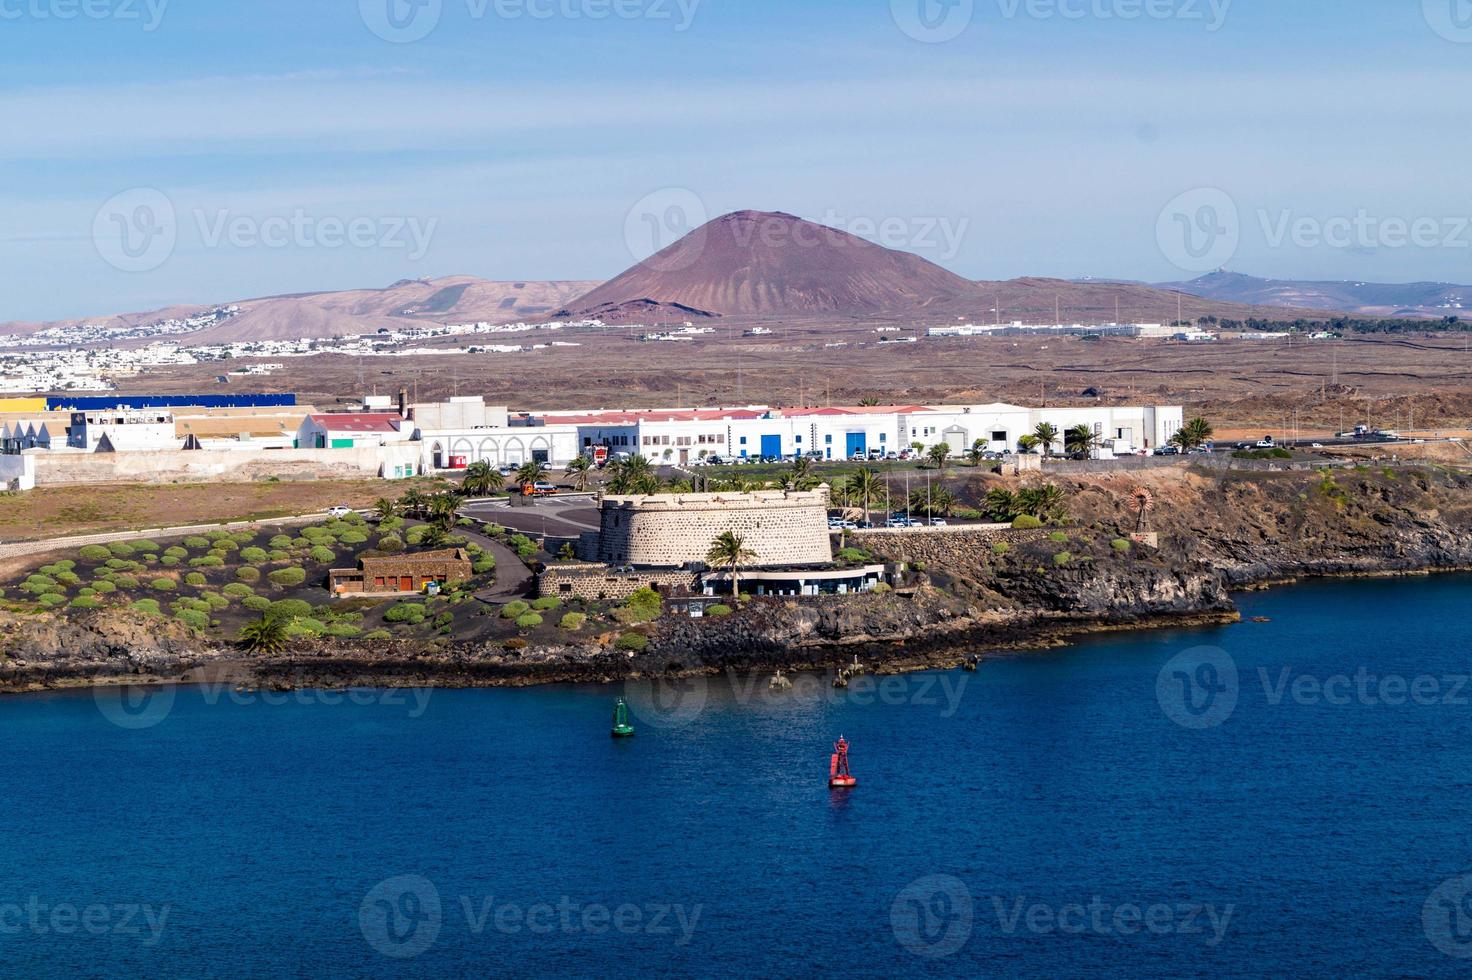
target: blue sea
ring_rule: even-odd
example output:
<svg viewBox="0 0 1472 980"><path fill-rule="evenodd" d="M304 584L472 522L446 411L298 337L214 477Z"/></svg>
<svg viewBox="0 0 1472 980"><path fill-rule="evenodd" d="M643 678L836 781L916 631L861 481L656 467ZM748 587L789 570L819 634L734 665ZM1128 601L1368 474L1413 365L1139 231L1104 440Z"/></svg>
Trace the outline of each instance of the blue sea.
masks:
<svg viewBox="0 0 1472 980"><path fill-rule="evenodd" d="M267 696L204 688L27 696L0 700L0 975L24 977L812 976L1457 976L1472 966L1472 672L1468 617L1472 578L1322 582L1241 597L1245 616L1270 619L1219 628L1110 635L1045 653L987 659L980 669L861 681L841 692L816 674L775 695L761 678L723 677L664 688L569 686L517 690L304 692ZM832 742L849 739L858 788L836 793L825 786ZM615 697L630 699L637 736L608 737Z"/></svg>

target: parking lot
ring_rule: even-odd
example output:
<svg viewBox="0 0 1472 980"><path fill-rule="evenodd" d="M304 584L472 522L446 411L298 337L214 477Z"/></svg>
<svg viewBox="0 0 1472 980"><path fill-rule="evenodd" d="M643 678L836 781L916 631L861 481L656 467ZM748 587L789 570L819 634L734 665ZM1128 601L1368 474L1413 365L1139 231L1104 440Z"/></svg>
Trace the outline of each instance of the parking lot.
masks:
<svg viewBox="0 0 1472 980"><path fill-rule="evenodd" d="M531 498L523 505L519 500L514 506L507 499L467 504L461 508L461 513L474 519L489 522L528 534L561 538L575 538L586 531L599 531L599 515L595 500L589 495Z"/></svg>

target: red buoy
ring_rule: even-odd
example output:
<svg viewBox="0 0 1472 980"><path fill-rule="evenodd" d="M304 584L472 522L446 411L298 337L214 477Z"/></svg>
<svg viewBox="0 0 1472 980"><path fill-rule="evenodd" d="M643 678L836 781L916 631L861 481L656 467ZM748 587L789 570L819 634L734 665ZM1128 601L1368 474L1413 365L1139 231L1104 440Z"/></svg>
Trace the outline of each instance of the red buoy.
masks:
<svg viewBox="0 0 1472 980"><path fill-rule="evenodd" d="M841 735L830 761L830 788L854 788L858 781L849 771L848 754L849 743Z"/></svg>

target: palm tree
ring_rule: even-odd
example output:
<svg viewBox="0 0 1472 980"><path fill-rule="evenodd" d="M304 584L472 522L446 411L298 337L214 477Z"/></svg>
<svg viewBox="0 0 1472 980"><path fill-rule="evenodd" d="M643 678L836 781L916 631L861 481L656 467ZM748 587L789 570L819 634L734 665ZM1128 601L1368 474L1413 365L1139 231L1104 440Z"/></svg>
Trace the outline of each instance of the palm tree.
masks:
<svg viewBox="0 0 1472 980"><path fill-rule="evenodd" d="M854 473L847 484L850 502L864 509L866 522L872 523L871 506L884 497L887 487L883 478L877 470L865 467Z"/></svg>
<svg viewBox="0 0 1472 980"><path fill-rule="evenodd" d="M543 482L549 473L546 464L536 461L531 461L524 464L516 471L515 478L517 483L524 491L538 482Z"/></svg>
<svg viewBox="0 0 1472 980"><path fill-rule="evenodd" d="M993 488L987 492L984 503L988 516L999 523L1011 523L1021 512L1016 493L1003 488Z"/></svg>
<svg viewBox="0 0 1472 980"><path fill-rule="evenodd" d="M1042 446L1045 458L1051 456L1053 446L1059 436L1059 429L1051 423L1043 422L1035 428L1034 435Z"/></svg>
<svg viewBox="0 0 1472 980"><path fill-rule="evenodd" d="M279 652L286 647L288 623L282 618L263 615L260 619L246 624L239 630L239 641L246 650L253 653L272 654Z"/></svg>
<svg viewBox="0 0 1472 980"><path fill-rule="evenodd" d="M1202 417L1197 417L1187 422L1178 434L1184 437L1181 444L1187 449L1200 446L1211 440L1214 434L1214 429L1208 420Z"/></svg>
<svg viewBox="0 0 1472 980"><path fill-rule="evenodd" d="M741 568L755 558L756 554L745 547L743 538L729 530L719 535L713 542L706 556L706 562L713 567L727 569L731 579L733 597L740 597L739 576Z"/></svg>
<svg viewBox="0 0 1472 980"><path fill-rule="evenodd" d="M461 494L467 497L485 497L502 489L504 485L504 478L489 462L481 460L473 463L467 468L460 490Z"/></svg>
<svg viewBox="0 0 1472 980"><path fill-rule="evenodd" d="M1039 487L1022 489L1017 495L1017 501L1020 512L1044 521L1058 522L1064 517L1063 502L1066 494L1056 485L1050 483Z"/></svg>
<svg viewBox="0 0 1472 980"><path fill-rule="evenodd" d="M943 471L949 463L951 448L948 443L942 442L934 446L928 451L927 456L930 463L935 467Z"/></svg>
<svg viewBox="0 0 1472 980"><path fill-rule="evenodd" d="M609 464L610 477L607 487L610 492L617 495L648 493L657 492L657 482L650 461L642 455L635 455L626 459L619 459Z"/></svg>
<svg viewBox="0 0 1472 980"><path fill-rule="evenodd" d="M1082 454L1085 459L1091 454L1099 439L1092 427L1086 424L1079 424L1068 429L1064 434L1065 449L1070 455Z"/></svg>
<svg viewBox="0 0 1472 980"><path fill-rule="evenodd" d="M592 469L592 462L585 456L579 456L567 465L565 475L571 477L577 490L584 493L587 489Z"/></svg>
<svg viewBox="0 0 1472 980"><path fill-rule="evenodd" d="M785 488L796 491L811 490L818 486L821 481L812 473L812 460L805 456L800 456L794 460L790 471L784 479L783 483Z"/></svg>
<svg viewBox="0 0 1472 980"><path fill-rule="evenodd" d="M1018 441L1018 445L1022 453L1026 454L1030 454L1041 444L1041 440L1035 435L1028 434L1020 437Z"/></svg>
<svg viewBox="0 0 1472 980"><path fill-rule="evenodd" d="M389 520L397 516L398 508L398 503L389 498L379 498L374 505L374 511L380 521Z"/></svg>
<svg viewBox="0 0 1472 980"><path fill-rule="evenodd" d="M419 541L420 545L426 548L437 548L446 544L449 538L448 530L438 525L431 525L426 528Z"/></svg>
<svg viewBox="0 0 1472 980"><path fill-rule="evenodd" d="M928 517L949 516L955 505L955 497L950 491L942 487L929 488L920 487L912 490L909 499L909 507L911 511L922 512Z"/></svg>
<svg viewBox="0 0 1472 980"><path fill-rule="evenodd" d="M862 407L876 407L882 403L878 397L868 396L861 399L858 404Z"/></svg>
<svg viewBox="0 0 1472 980"><path fill-rule="evenodd" d="M429 519L435 526L446 530L454 525L458 519L459 499L452 493L436 494L429 500L427 510Z"/></svg>
<svg viewBox="0 0 1472 980"><path fill-rule="evenodd" d="M972 466L976 467L980 467L984 461L987 443L983 440L977 438L967 454L968 459Z"/></svg>
<svg viewBox="0 0 1472 980"><path fill-rule="evenodd" d="M408 491L400 498L399 505L403 512L410 517L421 513L426 503L426 495L416 487Z"/></svg>

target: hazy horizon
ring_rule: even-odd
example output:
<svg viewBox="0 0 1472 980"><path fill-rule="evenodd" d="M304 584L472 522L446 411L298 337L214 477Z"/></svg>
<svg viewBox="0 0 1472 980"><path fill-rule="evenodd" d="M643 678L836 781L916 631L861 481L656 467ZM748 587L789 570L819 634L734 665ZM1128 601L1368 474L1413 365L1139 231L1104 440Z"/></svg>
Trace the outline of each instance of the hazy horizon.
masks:
<svg viewBox="0 0 1472 980"><path fill-rule="evenodd" d="M916 253L970 279L1037 277L1187 281L1216 266L1269 279L1472 282L1472 204L1463 204L1459 157L1471 138L1451 94L1469 76L1472 31L1436 0L1396 5L1349 2L1322 14L1239 0L899 0L861 4L630 0L367 0L303 8L277 0L222 11L157 0L99 0L90 14L62 20L62 0L33 0L0 16L0 119L16 137L0 150L0 261L8 271L0 320L48 320L465 274L500 280L606 280L699 220L738 209L783 210Z"/></svg>

